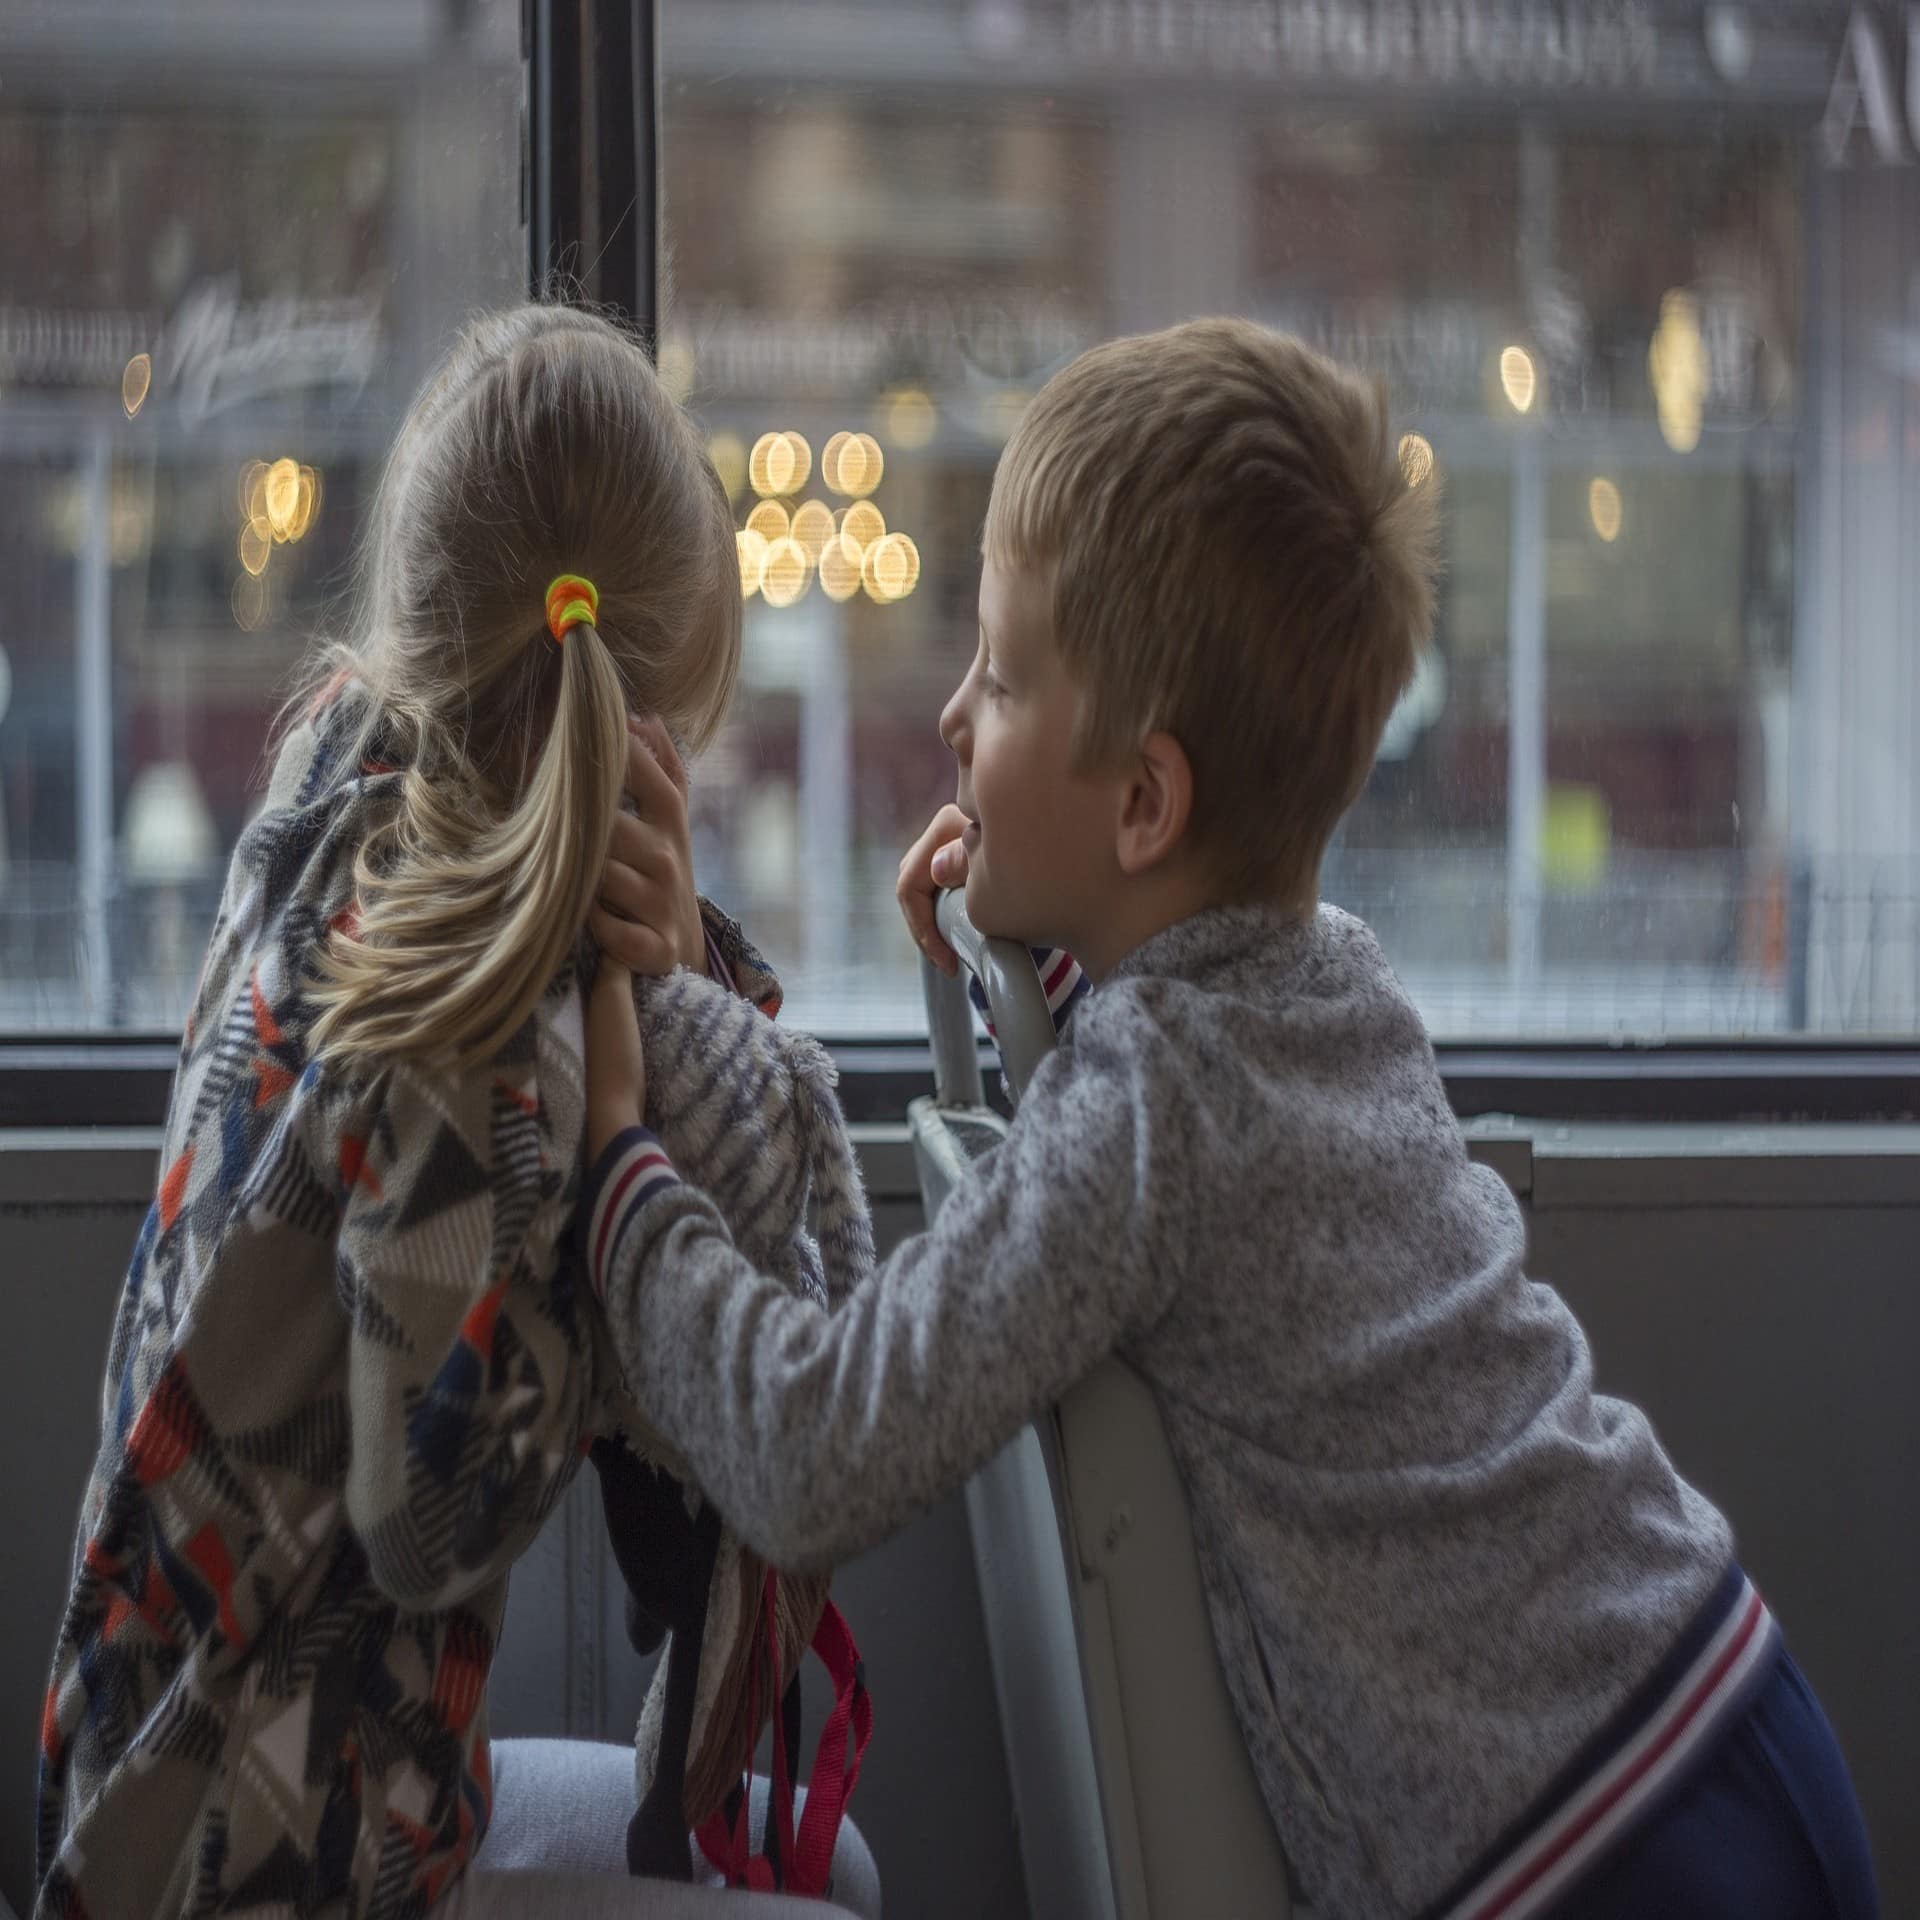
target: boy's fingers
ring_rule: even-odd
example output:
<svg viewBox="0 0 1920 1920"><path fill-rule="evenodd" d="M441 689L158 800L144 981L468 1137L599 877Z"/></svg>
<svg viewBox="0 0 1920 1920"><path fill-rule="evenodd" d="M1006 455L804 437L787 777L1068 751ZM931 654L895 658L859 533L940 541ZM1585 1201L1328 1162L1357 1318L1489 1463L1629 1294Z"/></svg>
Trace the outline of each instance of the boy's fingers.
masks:
<svg viewBox="0 0 1920 1920"><path fill-rule="evenodd" d="M651 755L656 765L684 802L688 791L688 775L683 761L667 729L657 716L635 716L629 715L630 752L629 756L630 772L632 767L631 742L638 741Z"/></svg>
<svg viewBox="0 0 1920 1920"><path fill-rule="evenodd" d="M902 858L896 885L896 897L915 943L941 971L952 977L958 970L958 957L938 931L934 915L933 895L937 887L961 884L965 878L965 848L958 843L967 819L956 805L947 804ZM949 849L959 854L958 870L954 871Z"/></svg>

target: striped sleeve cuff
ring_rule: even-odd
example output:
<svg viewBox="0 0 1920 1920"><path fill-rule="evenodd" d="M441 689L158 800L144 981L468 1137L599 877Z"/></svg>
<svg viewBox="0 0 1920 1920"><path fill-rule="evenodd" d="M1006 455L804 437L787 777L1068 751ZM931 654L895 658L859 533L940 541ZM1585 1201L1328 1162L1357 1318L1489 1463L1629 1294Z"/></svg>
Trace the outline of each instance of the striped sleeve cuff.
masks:
<svg viewBox="0 0 1920 1920"><path fill-rule="evenodd" d="M1060 1035L1079 1002L1090 990L1090 984L1078 962L1064 949L1036 948L1029 949L1047 995L1047 1002L1056 1038ZM989 1036L997 1039L984 990L978 979L969 974L968 989L972 1002L981 1015Z"/></svg>
<svg viewBox="0 0 1920 1920"><path fill-rule="evenodd" d="M604 1149L590 1177L587 1244L589 1273L596 1296L604 1302L614 1259L623 1236L647 1200L680 1182L659 1137L643 1126L625 1129Z"/></svg>

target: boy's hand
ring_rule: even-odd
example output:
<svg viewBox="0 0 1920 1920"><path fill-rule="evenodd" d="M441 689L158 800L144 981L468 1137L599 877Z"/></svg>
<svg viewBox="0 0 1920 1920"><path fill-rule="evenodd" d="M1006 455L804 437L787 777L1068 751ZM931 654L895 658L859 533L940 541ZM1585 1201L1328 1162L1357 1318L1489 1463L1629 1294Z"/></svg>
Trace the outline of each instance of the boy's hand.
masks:
<svg viewBox="0 0 1920 1920"><path fill-rule="evenodd" d="M958 970L958 957L937 930L933 899L939 890L965 886L968 862L962 835L968 820L956 804L944 805L901 862L896 883L896 897L914 942L941 971L952 977Z"/></svg>
<svg viewBox="0 0 1920 1920"><path fill-rule="evenodd" d="M663 725L656 719L629 719L626 788L638 807L638 817L622 812L615 817L599 892L587 923L603 953L638 975L660 977L682 964L699 973L706 968L705 932L693 883L688 819L686 771Z"/></svg>
<svg viewBox="0 0 1920 1920"><path fill-rule="evenodd" d="M645 1105L645 1066L630 971L609 953L603 953L587 1009L585 1038L587 1081L587 1153L589 1167L598 1160L608 1143L620 1133L641 1123Z"/></svg>

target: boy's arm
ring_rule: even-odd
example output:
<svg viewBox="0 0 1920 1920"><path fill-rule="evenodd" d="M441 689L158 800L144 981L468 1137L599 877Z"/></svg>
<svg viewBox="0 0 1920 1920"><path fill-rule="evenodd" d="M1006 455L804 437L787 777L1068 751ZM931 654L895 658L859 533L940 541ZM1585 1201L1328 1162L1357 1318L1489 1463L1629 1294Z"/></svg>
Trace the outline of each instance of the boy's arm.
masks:
<svg viewBox="0 0 1920 1920"><path fill-rule="evenodd" d="M824 1567L874 1544L954 1487L1117 1343L1156 1320L1174 1291L1189 1186L1166 1177L1133 1064L1088 1046L1052 1056L1037 1073L1009 1139L947 1199L931 1229L900 1246L876 1277L829 1317L748 1265L705 1196L680 1183L656 1140L639 1128L618 1136L602 1155L589 1188L589 1259L635 1396L741 1535L774 1563L796 1571Z"/></svg>

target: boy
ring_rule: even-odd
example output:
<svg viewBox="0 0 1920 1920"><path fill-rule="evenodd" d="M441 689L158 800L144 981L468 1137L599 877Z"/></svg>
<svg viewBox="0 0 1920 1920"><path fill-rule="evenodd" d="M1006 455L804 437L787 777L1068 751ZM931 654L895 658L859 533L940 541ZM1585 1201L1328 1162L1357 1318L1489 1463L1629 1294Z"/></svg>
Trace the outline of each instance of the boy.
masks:
<svg viewBox="0 0 1920 1920"><path fill-rule="evenodd" d="M963 878L977 926L1074 952L1096 986L1026 1093L1006 1143L830 1318L745 1267L715 1212L638 1127L643 1075L626 983L613 968L589 1015L593 1271L636 1393L738 1530L776 1564L817 1568L870 1546L962 1480L1111 1348L1151 1380L1186 1481L1221 1662L1275 1824L1321 1920L1380 1915L1863 1916L1875 1909L1864 1837L1841 1755L1711 1506L1676 1475L1637 1409L1593 1394L1588 1347L1564 1303L1524 1277L1522 1220L1502 1184L1467 1158L1420 1021L1362 925L1315 902L1323 847L1358 791L1432 615L1433 488L1407 486L1375 394L1299 344L1247 324L1212 320L1095 348L1046 386L1004 453L987 513L979 653L940 723L958 765L958 795L903 863L900 896L921 945L952 966L929 921L933 882Z"/></svg>

